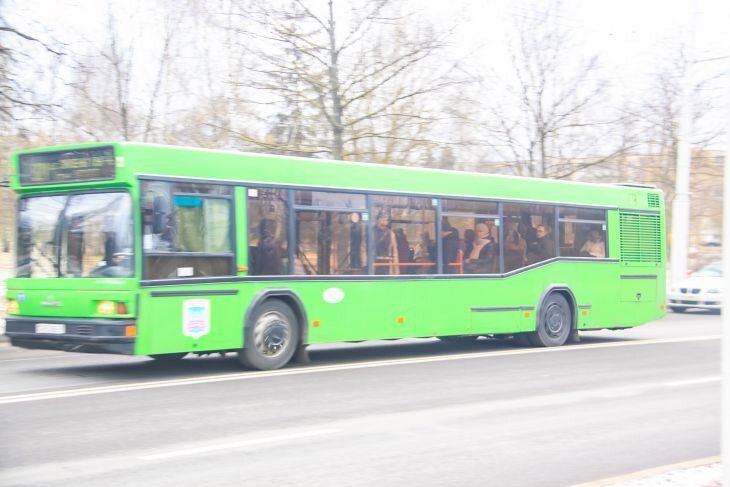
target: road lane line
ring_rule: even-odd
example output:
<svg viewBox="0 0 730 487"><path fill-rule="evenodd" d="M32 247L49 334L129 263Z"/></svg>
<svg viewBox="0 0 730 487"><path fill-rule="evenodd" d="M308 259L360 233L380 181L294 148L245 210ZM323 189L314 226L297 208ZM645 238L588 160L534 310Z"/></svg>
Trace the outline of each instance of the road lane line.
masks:
<svg viewBox="0 0 730 487"><path fill-rule="evenodd" d="M663 385L671 387L680 387L690 385L709 383L714 382L718 382L722 380L722 376L711 376L713 377L708 377L693 379L665 382Z"/></svg>
<svg viewBox="0 0 730 487"><path fill-rule="evenodd" d="M11 359L0 359L0 363L12 362L27 361L38 361L51 359L68 358L78 358L78 354L66 353L67 354L52 355L44 357L30 357Z"/></svg>
<svg viewBox="0 0 730 487"><path fill-rule="evenodd" d="M103 386L15 395L0 397L0 405L45 400L121 392L218 382L257 379L263 378L339 371L402 365L497 357L538 353L555 353L595 349L692 342L719 340L722 335L709 335L692 337L610 342L547 348L522 349L424 357L401 359L358 362L345 364L290 368L271 371L247 372L206 376L191 378L141 382Z"/></svg>
<svg viewBox="0 0 730 487"><path fill-rule="evenodd" d="M138 459L150 461L167 459L195 455L204 454L216 451L239 448L269 443L287 441L339 433L339 429L330 428L318 430L256 438L238 441L215 444L192 448L183 449L147 455L139 456Z"/></svg>

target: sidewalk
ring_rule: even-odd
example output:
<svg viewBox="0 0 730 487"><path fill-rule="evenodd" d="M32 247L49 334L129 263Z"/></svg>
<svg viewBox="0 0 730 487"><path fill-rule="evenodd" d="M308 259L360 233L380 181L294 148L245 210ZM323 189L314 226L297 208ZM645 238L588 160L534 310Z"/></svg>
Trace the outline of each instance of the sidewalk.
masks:
<svg viewBox="0 0 730 487"><path fill-rule="evenodd" d="M648 469L629 474L577 485L572 487L660 487L721 487L723 470L719 456L706 458Z"/></svg>

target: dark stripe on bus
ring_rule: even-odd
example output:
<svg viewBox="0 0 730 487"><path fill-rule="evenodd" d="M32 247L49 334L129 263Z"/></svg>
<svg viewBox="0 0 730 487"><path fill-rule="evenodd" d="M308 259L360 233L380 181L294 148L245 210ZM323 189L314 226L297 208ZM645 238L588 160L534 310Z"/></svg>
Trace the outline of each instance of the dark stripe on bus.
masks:
<svg viewBox="0 0 730 487"><path fill-rule="evenodd" d="M470 311L477 312L490 312L511 311L517 311L522 308L518 306L513 307L472 307Z"/></svg>
<svg viewBox="0 0 730 487"><path fill-rule="evenodd" d="M487 279L503 279L546 265L556 262L618 263L620 259L608 258L564 257L556 257L502 274L441 274L403 275L287 275L265 276L227 276L181 279L164 279L144 280L140 281L140 286L155 286L186 285L212 283L245 282L330 282L373 281L387 281L398 280L402 281L415 280L464 280Z"/></svg>
<svg viewBox="0 0 730 487"><path fill-rule="evenodd" d="M220 295L236 295L239 291L235 289L231 290L211 290L189 291L153 291L149 294L153 297L160 297L183 296L197 296Z"/></svg>

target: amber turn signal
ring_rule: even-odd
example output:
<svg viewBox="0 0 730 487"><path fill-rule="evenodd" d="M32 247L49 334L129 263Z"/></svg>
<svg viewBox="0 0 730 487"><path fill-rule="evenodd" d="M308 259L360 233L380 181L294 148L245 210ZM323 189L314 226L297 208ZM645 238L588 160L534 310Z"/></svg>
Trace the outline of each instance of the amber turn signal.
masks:
<svg viewBox="0 0 730 487"><path fill-rule="evenodd" d="M13 299L9 299L7 302L6 307L6 312L9 314L18 314L19 312L19 306L18 301Z"/></svg>
<svg viewBox="0 0 730 487"><path fill-rule="evenodd" d="M128 337L135 337L136 335L136 325L127 325L125 328L125 336Z"/></svg>
<svg viewBox="0 0 730 487"><path fill-rule="evenodd" d="M116 313L121 315L128 314L127 304L123 302L117 302L116 305Z"/></svg>

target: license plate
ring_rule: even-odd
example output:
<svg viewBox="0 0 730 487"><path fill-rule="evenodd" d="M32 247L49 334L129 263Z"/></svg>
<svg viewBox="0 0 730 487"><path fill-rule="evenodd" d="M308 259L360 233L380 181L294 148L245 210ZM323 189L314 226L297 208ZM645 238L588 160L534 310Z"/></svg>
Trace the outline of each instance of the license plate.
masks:
<svg viewBox="0 0 730 487"><path fill-rule="evenodd" d="M64 334L66 331L66 324L44 323L37 323L35 326L35 333L56 334Z"/></svg>

